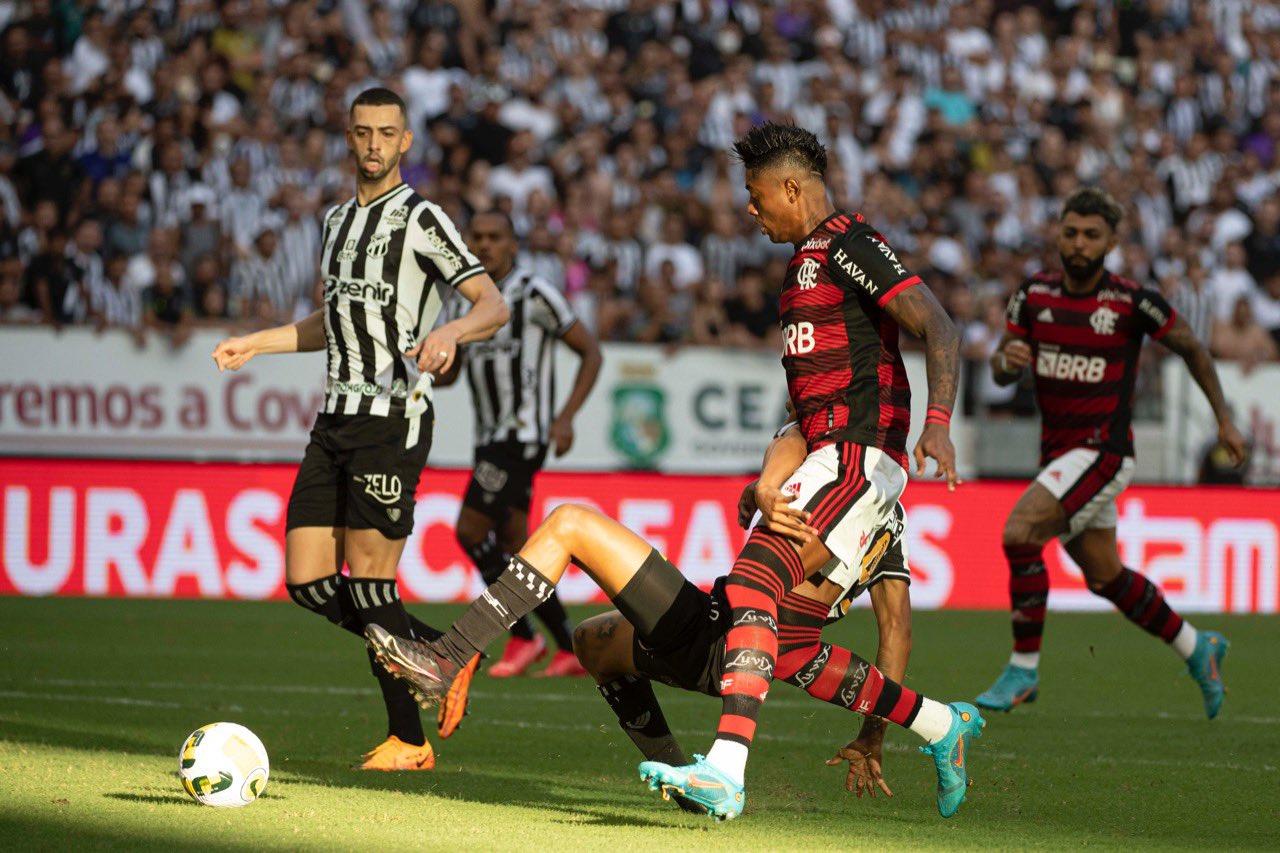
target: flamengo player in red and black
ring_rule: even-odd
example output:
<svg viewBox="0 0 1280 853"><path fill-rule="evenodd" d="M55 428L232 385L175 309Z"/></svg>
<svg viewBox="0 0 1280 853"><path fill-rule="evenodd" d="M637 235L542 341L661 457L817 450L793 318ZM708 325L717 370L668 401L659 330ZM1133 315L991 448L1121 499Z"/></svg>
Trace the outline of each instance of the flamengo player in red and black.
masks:
<svg viewBox="0 0 1280 853"><path fill-rule="evenodd" d="M1017 382L1026 366L1033 366L1036 392L1042 416L1042 471L1014 506L1003 531L1003 547L1009 564L1014 650L1009 663L993 686L974 700L980 707L1007 711L1038 696L1038 667L1049 585L1041 550L1056 535L1084 574L1090 591L1110 601L1134 623L1168 643L1186 661L1189 673L1201 689L1208 718L1218 715L1224 692L1219 665L1229 645L1219 633L1195 629L1170 608L1159 588L1145 576L1122 565L1116 541L1116 498L1132 478L1134 457L1131 417L1137 361L1146 334L1183 358L1219 420L1219 440L1237 465L1244 460L1244 440L1233 424L1211 358L1189 327L1157 292L1105 271L1103 259L1115 247L1122 208L1102 190L1084 187L1065 201L1057 239L1063 270L1040 272L1022 285L1009 301L1007 331L991 362L997 383Z"/></svg>
<svg viewBox="0 0 1280 853"><path fill-rule="evenodd" d="M748 210L770 241L796 245L779 298L788 389L810 454L782 488L757 488L757 503L767 517L778 504L791 505L811 538L799 548L773 530L755 528L724 584L732 619L720 684L723 707L715 741L705 759L683 767L659 767L649 778L676 790L686 778L741 788L759 713L775 673L778 650L778 601L834 559L848 566L860 566L873 532L893 511L906 484L908 458L905 445L910 424L910 389L898 346L900 327L925 340L930 412L914 454L921 473L927 457L937 460L937 475L956 485L954 449L949 437L949 419L957 387L958 342L954 326L927 286L906 268L883 238L861 215L835 210L825 188L826 151L810 131L767 122L735 142L734 151L745 167ZM907 727L924 737L939 766L939 809L947 817L964 797L943 770L944 763L963 772L963 741L982 727L976 708L967 704L943 705L889 681L867 663L868 681L878 685L856 708Z"/></svg>

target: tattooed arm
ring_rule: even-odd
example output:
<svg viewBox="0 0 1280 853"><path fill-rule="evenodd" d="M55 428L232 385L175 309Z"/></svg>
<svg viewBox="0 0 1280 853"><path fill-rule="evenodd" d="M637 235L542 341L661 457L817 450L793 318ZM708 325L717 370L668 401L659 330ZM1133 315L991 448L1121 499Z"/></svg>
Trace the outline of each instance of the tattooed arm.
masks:
<svg viewBox="0 0 1280 853"><path fill-rule="evenodd" d="M1164 346L1182 358L1193 378L1205 395L1219 424L1219 442L1227 451L1235 465L1243 463L1246 455L1245 440L1234 424L1212 358L1207 350L1196 337L1189 325L1180 317L1174 317L1172 323L1163 334L1157 338Z"/></svg>
<svg viewBox="0 0 1280 853"><path fill-rule="evenodd" d="M948 424L932 419L934 407L944 408L948 418L955 403L959 373L959 336L954 325L930 289L922 284L903 289L884 305L885 309L900 325L925 342L929 408L931 412L914 452L918 474L923 472L926 458L933 458L938 462L937 476L946 478L949 488L954 489L958 479L955 468L955 451L950 439Z"/></svg>

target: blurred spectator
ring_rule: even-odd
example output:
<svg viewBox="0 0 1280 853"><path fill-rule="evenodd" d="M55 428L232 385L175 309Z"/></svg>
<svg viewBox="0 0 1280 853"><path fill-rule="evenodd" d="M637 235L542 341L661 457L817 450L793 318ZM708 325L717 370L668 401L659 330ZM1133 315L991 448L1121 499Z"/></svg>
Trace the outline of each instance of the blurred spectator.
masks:
<svg viewBox="0 0 1280 853"><path fill-rule="evenodd" d="M1240 298L1248 300L1257 289L1256 282L1245 267L1246 257L1243 246L1237 242L1226 247L1224 260L1221 265L1210 277L1209 284L1213 297L1215 318L1221 321L1229 319L1236 310Z"/></svg>
<svg viewBox="0 0 1280 853"><path fill-rule="evenodd" d="M970 374L973 378L970 389L979 412L998 413L1010 411L1018 389L1016 384L1001 386L995 383L992 370L988 367L988 360L996 351L1005 331L1005 300L999 295L989 295L982 300L980 317L968 323L962 330L961 355L969 364Z"/></svg>
<svg viewBox="0 0 1280 853"><path fill-rule="evenodd" d="M1239 295L1228 318L1215 323L1211 348L1215 357L1239 361L1246 373L1262 361L1277 359L1277 347L1271 336L1255 321L1250 298L1246 295Z"/></svg>
<svg viewBox="0 0 1280 853"><path fill-rule="evenodd" d="M682 291L703 278L703 266L702 259L697 249L685 240L684 218L678 213L668 213L663 223L661 238L651 246L645 257L644 268L645 275L652 277L658 274L663 264L670 263L673 269L672 277L674 286Z"/></svg>
<svg viewBox="0 0 1280 853"><path fill-rule="evenodd" d="M738 346L757 348L763 346L777 326L778 316L776 301L766 294L763 274L759 269L747 268L739 275L737 292L724 304L729 326L728 342Z"/></svg>
<svg viewBox="0 0 1280 853"><path fill-rule="evenodd" d="M290 285L286 258L279 248L279 229L277 223L269 219L262 222L247 256L237 261L232 270L229 302L235 315L249 318L251 322L272 325L292 321L300 293Z"/></svg>

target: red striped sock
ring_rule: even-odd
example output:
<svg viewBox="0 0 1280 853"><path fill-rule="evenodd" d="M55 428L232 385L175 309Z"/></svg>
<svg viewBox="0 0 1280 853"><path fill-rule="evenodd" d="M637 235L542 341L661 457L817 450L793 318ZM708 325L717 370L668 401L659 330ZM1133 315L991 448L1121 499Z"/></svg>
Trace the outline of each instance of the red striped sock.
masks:
<svg viewBox="0 0 1280 853"><path fill-rule="evenodd" d="M1124 567L1118 576L1096 593L1111 601L1126 617L1149 633L1171 644L1183 624L1183 618L1169 607L1159 587L1142 574Z"/></svg>
<svg viewBox="0 0 1280 853"><path fill-rule="evenodd" d="M1015 652L1039 652L1041 647L1049 583L1042 556L1042 546L1005 545L1004 550L1010 569L1009 589L1011 602L1014 648Z"/></svg>

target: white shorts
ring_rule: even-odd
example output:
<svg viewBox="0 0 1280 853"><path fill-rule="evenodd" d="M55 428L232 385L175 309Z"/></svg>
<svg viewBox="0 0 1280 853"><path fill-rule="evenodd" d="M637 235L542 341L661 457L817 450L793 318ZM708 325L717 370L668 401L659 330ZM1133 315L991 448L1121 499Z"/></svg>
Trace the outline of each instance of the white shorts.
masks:
<svg viewBox="0 0 1280 853"><path fill-rule="evenodd" d="M1075 448L1056 458L1038 474L1035 481L1050 491L1062 504L1067 516L1068 530L1058 538L1065 543L1087 529L1103 529L1116 527L1118 515L1115 500L1131 481L1135 465L1134 458L1087 448Z"/></svg>
<svg viewBox="0 0 1280 853"><path fill-rule="evenodd" d="M781 491L798 495L792 506L802 507L811 514L809 524L817 530L834 557L846 566L862 566L864 556L873 544L873 533L892 522L896 506L907 484L907 473L894 459L878 449L851 443L840 443L823 447L810 453L783 486Z"/></svg>

